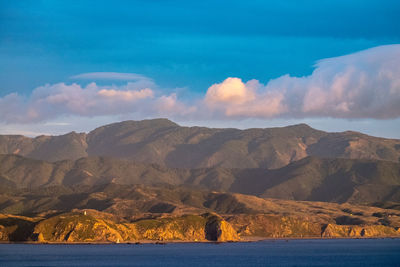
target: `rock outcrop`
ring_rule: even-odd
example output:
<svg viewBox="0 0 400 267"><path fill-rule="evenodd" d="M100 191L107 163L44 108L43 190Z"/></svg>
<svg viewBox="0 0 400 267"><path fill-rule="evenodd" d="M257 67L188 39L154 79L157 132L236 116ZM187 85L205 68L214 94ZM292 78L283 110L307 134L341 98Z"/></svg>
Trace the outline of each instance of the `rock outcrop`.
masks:
<svg viewBox="0 0 400 267"><path fill-rule="evenodd" d="M321 224L316 222L309 221L303 218L270 215L261 214L249 215L230 216L225 219L236 229L240 236L252 236L272 238L299 237L299 238L306 237L318 237L321 233Z"/></svg>
<svg viewBox="0 0 400 267"><path fill-rule="evenodd" d="M224 242L225 241L234 241L239 240L239 236L238 234L228 222L224 220L220 217L216 215L210 215L205 226L205 235L207 240Z"/></svg>
<svg viewBox="0 0 400 267"><path fill-rule="evenodd" d="M158 242L178 241L199 242L215 241L220 242L246 240L257 238L349 238L372 237L400 237L400 231L397 220L394 215L387 215L386 219L381 218L374 221L369 216L364 220L355 220L359 216L349 216L354 220L342 220L343 216L336 217L336 221L331 217L295 216L286 216L267 214L234 214L221 216L214 213L205 213L201 215L181 215L161 214L156 217L150 214L139 218L128 220L112 214L93 210L74 210L71 212L32 218L21 216L0 214L0 241L25 241L48 242L139 242L143 241ZM378 212L373 214L378 217Z"/></svg>
<svg viewBox="0 0 400 267"><path fill-rule="evenodd" d="M329 224L323 227L322 235L320 236L325 237L333 238L350 237L389 237L400 236L400 231L392 227L381 225L366 225L362 226L356 225L343 225Z"/></svg>
<svg viewBox="0 0 400 267"><path fill-rule="evenodd" d="M309 220L306 218L302 218L279 216L260 214L255 215L249 215L229 216L226 219L236 230L241 237L246 237L285 238L289 237L294 238L319 237L326 238L340 238L379 237L396 237L400 236L400 229L397 227L376 224L372 225L338 225L334 223L326 223Z"/></svg>
<svg viewBox="0 0 400 267"><path fill-rule="evenodd" d="M8 215L0 214L0 241L29 241L32 234L33 228L39 219L37 218L33 218L22 216L12 215Z"/></svg>
<svg viewBox="0 0 400 267"><path fill-rule="evenodd" d="M35 227L33 233L33 239L44 242L46 241L59 242L101 242L99 241L108 242L115 242L122 239L117 226L109 221L97 218L90 215L85 215L81 213L69 213L67 214L63 214L46 219L38 223Z"/></svg>
<svg viewBox="0 0 400 267"><path fill-rule="evenodd" d="M147 240L160 241L239 241L239 236L230 224L217 215L186 215L178 217L172 217L153 219L146 219L133 222L116 222L105 217L101 217L89 212L87 214L80 212L73 212L52 217L41 221L34 227L32 239L42 242L123 242Z"/></svg>

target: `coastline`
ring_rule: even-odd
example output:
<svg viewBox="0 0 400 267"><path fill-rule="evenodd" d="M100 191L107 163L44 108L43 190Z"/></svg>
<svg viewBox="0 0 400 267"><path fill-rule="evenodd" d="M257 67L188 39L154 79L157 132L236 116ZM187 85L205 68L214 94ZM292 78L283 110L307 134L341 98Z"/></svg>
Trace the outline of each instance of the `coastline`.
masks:
<svg viewBox="0 0 400 267"><path fill-rule="evenodd" d="M400 236L378 236L374 237L285 237L274 238L254 237L248 237L244 239L237 241L196 241L174 240L163 241L149 240L143 240L122 242L116 243L118 242L47 242L25 241L0 241L0 245L9 244L19 244L42 245L149 245L147 244L156 245L179 244L213 244L236 243L253 243L267 241L272 241L306 240L338 240L375 239L400 239Z"/></svg>

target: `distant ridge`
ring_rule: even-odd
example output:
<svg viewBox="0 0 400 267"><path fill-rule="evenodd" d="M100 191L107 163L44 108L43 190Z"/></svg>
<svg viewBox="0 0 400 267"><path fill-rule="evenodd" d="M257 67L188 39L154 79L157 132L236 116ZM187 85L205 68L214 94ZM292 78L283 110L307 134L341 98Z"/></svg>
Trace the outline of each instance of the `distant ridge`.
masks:
<svg viewBox="0 0 400 267"><path fill-rule="evenodd" d="M77 186L97 186L105 184L134 185L140 184L151 186L185 186L198 190L207 190L247 194L267 198L274 198L294 200L318 201L342 203L347 202L358 204L400 203L400 163L384 161L337 159L324 159L309 157L299 160L279 169L270 170L263 168L239 169L230 169L218 167L197 169L179 169L110 158L96 157L82 158L75 161L60 161L53 163L30 159L14 155L0 155L0 192L5 193L23 189L35 189L62 186L66 187Z"/></svg>
<svg viewBox="0 0 400 267"><path fill-rule="evenodd" d="M59 136L40 136L35 138L13 135L0 135L0 154L16 154L31 158L49 161L74 160L89 156L102 156L133 160L145 163L154 163L168 167L189 168L219 167L232 168L280 168L290 163L309 156L340 158L384 160L396 162L400 161L400 140L374 137L355 132L328 133L314 129L305 124L274 128L241 130L232 128L220 129L201 127L182 127L167 119L153 119L155 120L132 121L119 122L100 127L87 134L73 132Z"/></svg>

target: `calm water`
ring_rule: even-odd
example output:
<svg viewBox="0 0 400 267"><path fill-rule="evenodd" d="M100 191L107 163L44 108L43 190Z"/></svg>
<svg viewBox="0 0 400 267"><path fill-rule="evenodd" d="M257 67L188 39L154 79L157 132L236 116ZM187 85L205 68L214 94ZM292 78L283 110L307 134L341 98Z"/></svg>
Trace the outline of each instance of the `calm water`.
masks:
<svg viewBox="0 0 400 267"><path fill-rule="evenodd" d="M352 240L288 240L266 241L250 243L196 244L178 244L156 245L149 244L135 245L120 244L108 245L43 245L21 244L0 244L0 266L134 266L226 266L364 266L400 266L400 239L356 239Z"/></svg>

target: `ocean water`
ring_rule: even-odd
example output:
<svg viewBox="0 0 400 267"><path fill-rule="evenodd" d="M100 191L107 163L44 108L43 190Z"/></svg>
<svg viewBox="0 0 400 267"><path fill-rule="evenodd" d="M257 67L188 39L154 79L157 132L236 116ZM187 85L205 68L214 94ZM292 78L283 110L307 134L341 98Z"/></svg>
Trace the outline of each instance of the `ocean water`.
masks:
<svg viewBox="0 0 400 267"><path fill-rule="evenodd" d="M272 240L248 243L172 243L164 245L146 244L74 245L49 245L27 244L0 244L0 266L187 266L191 267L198 266L364 266L400 266L400 239L345 239L323 240L313 239L315 240Z"/></svg>

